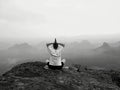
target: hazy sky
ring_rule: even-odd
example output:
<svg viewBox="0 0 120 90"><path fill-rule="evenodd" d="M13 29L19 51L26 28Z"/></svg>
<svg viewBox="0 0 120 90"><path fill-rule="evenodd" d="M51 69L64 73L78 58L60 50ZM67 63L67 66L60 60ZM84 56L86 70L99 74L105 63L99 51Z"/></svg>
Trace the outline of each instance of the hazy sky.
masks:
<svg viewBox="0 0 120 90"><path fill-rule="evenodd" d="M18 38L35 38L44 37L69 36L84 35L105 34L109 34L120 33L120 0L0 0L0 38L4 37L5 38L9 37Z"/></svg>

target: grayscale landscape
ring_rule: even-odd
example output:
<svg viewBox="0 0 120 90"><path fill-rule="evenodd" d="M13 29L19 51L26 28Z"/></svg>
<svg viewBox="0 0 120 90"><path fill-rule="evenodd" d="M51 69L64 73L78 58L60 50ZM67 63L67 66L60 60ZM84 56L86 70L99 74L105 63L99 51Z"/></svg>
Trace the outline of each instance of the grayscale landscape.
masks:
<svg viewBox="0 0 120 90"><path fill-rule="evenodd" d="M120 90L120 11L120 0L0 0L0 90ZM55 37L60 46L64 47L61 53L59 51L59 57L66 60L65 64L59 59L61 63L58 64L64 64L62 68L61 70L53 70L49 68L49 63L46 63L47 58L48 60L52 57L47 47L55 41ZM48 64L48 68L44 66Z"/></svg>

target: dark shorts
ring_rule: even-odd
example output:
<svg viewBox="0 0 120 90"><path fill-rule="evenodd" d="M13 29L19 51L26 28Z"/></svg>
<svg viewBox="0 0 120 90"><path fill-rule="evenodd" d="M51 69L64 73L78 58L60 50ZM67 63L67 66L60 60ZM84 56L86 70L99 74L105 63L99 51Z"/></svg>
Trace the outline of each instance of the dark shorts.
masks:
<svg viewBox="0 0 120 90"><path fill-rule="evenodd" d="M49 61L47 64L50 69L55 69L53 70L58 69L63 69L61 68L65 65L63 64L65 63L61 62L62 65L61 66L57 66L49 65Z"/></svg>

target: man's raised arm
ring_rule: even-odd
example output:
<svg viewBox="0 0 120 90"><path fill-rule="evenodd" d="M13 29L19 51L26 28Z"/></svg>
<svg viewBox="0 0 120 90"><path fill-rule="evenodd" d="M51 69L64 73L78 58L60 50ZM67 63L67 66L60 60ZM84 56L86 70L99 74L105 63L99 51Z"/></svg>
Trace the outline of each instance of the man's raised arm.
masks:
<svg viewBox="0 0 120 90"><path fill-rule="evenodd" d="M59 43L57 43L63 47L65 47L65 44Z"/></svg>
<svg viewBox="0 0 120 90"><path fill-rule="evenodd" d="M52 44L54 43L47 43L46 46L48 47Z"/></svg>

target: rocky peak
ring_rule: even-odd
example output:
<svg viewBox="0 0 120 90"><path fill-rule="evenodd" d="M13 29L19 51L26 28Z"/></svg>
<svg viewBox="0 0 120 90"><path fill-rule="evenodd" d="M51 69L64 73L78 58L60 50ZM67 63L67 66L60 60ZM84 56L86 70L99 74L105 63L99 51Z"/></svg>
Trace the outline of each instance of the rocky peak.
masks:
<svg viewBox="0 0 120 90"><path fill-rule="evenodd" d="M23 43L21 44L16 44L9 48L10 49L28 49L33 47L31 46L27 43Z"/></svg>
<svg viewBox="0 0 120 90"><path fill-rule="evenodd" d="M3 74L1 78L0 76L0 88L2 88L2 90L120 90L119 85L116 83L119 83L119 80L117 81L118 77L117 73L115 77L115 74L114 77L115 78L111 78L113 74L112 75L110 71L103 71L88 69L87 67L83 68L81 68L81 65L77 65L71 66L70 67L66 69L58 70L44 69L45 63L39 62L29 62L21 64L20 64L14 67L9 71ZM116 82L113 82L113 79L116 81ZM113 70L112 73L114 72Z"/></svg>
<svg viewBox="0 0 120 90"><path fill-rule="evenodd" d="M101 47L105 48L109 48L111 46L106 42L105 41Z"/></svg>

